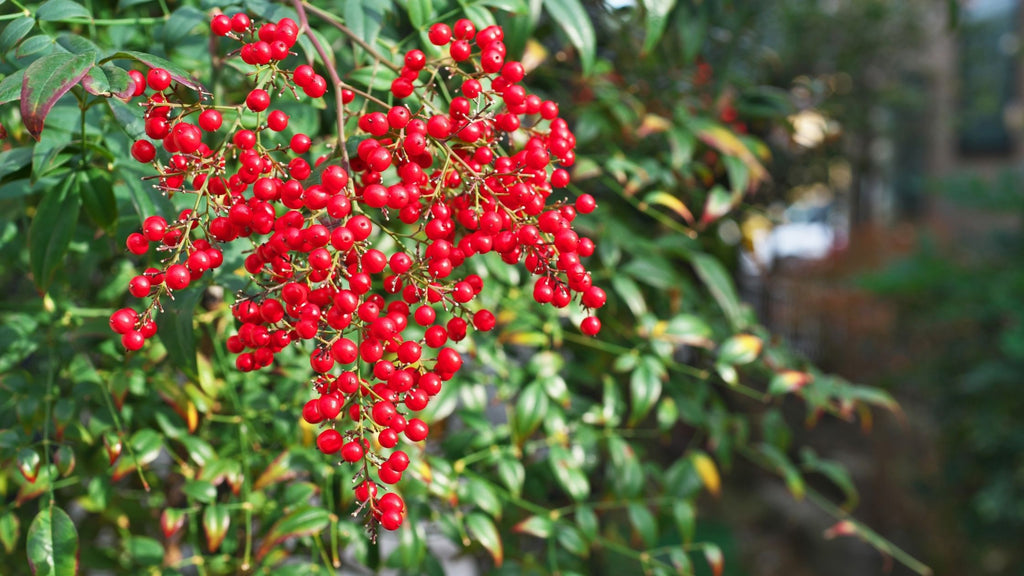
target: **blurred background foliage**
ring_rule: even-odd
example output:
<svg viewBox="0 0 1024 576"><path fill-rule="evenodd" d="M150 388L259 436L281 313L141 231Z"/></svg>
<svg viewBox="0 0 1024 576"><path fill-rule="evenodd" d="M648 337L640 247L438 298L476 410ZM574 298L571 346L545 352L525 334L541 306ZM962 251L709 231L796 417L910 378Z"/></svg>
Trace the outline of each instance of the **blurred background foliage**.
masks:
<svg viewBox="0 0 1024 576"><path fill-rule="evenodd" d="M229 253L217 283L182 293L161 326L160 345L126 358L105 325L140 262L128 258L122 243L147 214L172 215L182 208L152 192L126 150L141 131L140 110L76 87L53 107L40 142L32 141L19 116L20 71L47 54L91 54L127 70L166 58L226 102L238 102L248 89L225 81L224 61L212 60L206 23L214 7L272 18L295 15L288 3L120 0L0 4L0 121L5 133L0 162L0 382L6 396L0 415L0 565L26 575L30 525L46 512L60 530L64 510L77 530L82 573L233 574L397 573L418 574L804 574L927 573L914 555L942 573L1020 574L1024 495L1015 378L1024 355L1020 323L1019 136L1022 125L1017 85L1019 2L841 0L741 2L725 0L355 0L316 3L315 29L334 50L343 79L371 88L391 81L332 21L389 55L421 42L431 21L461 18L504 25L509 52L527 64L529 87L560 103L579 140L570 193L592 193L601 207L583 224L598 243L594 280L610 293L601 339L582 338L566 317L530 306L525 274L480 262L480 273L492 279L481 298L499 313L499 329L467 347L474 361L430 409L433 434L401 490L412 507L406 529L371 545L351 511L349 472L322 459L298 413L308 394L306 360L296 353L271 372L240 377L222 351L233 328L228 307L246 279L233 273L245 254ZM333 110L294 104L289 129L332 138ZM314 54L306 41L295 64Z"/></svg>

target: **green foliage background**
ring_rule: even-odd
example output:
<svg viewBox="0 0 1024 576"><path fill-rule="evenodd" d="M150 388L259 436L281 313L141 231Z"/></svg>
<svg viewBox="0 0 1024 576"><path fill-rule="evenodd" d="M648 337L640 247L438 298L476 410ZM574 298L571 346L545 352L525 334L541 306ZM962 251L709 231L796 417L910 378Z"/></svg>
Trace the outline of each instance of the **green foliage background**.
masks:
<svg viewBox="0 0 1024 576"><path fill-rule="evenodd" d="M728 269L732 249L718 240L717 228L767 176L768 148L756 137L781 124L790 104L770 88L730 83L724 46L708 39L712 24L726 28L740 17L730 3L662 0L618 8L575 0L357 0L315 3L361 39L391 56L419 42L431 22L467 16L479 24L502 23L511 52L543 60L527 82L559 103L579 138L572 193L594 193L601 207L584 226L598 242L594 280L610 292L601 340L582 338L569 318L531 306L523 272L482 263L480 273L492 279L481 299L499 313L500 330L465 346L473 361L428 411L436 432L401 486L411 514L389 554L368 540L353 510L347 470L325 461L312 445L315 430L300 424L299 409L308 396L306 359L295 352L270 373L237 374L223 349L232 328L229 305L246 282L236 271L244 254L228 252L219 278L181 294L165 314L158 345L126 357L107 328L107 316L125 303L126 282L145 264L127 257L122 241L149 214L175 215L182 207L152 192L127 150L142 131L141 109L76 85L50 109L39 141L32 139L20 116L23 83L41 89L41 60L80 62L117 92L125 86L125 70L159 62L199 81L220 99L236 102L245 92L211 56L206 24L213 7L275 19L295 13L288 5L258 0L220 3L125 0L114 5L53 0L0 6L0 120L7 133L0 156L0 382L4 395L0 419L0 564L17 573L71 574L77 569L139 574L317 574L346 562L416 574L443 574L427 536L440 533L496 574L694 573L721 566L723 542L707 536L698 519L702 495L721 490L721 477L741 458L778 475L796 499L807 498L842 520L858 499L844 469L795 445L781 407L788 397L804 403L811 422L825 416L854 419L872 406L894 407L888 394L820 373L773 340L738 297ZM315 31L334 49L343 78L373 85L391 80L338 29L321 21ZM333 110L289 106L291 129L330 138ZM720 120L725 93L735 94L750 135ZM858 523L861 536L921 573L927 569ZM711 78L695 82L699 61L712 67ZM183 529L166 538L159 528L181 521ZM40 89L30 104L38 111L50 93ZM806 476L829 488L828 497L807 483ZM294 61L313 57L308 40Z"/></svg>

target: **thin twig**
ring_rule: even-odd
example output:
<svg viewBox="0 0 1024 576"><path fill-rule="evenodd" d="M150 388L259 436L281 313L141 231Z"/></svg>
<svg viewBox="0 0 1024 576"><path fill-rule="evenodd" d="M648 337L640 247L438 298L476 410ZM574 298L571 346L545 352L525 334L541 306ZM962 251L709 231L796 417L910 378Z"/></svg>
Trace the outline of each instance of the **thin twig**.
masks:
<svg viewBox="0 0 1024 576"><path fill-rule="evenodd" d="M401 72L401 67L394 63L387 57L378 51L371 45L367 43L350 29L340 22L336 20L332 14L315 6L310 3L303 3L298 0L292 0L299 11L300 17L304 17L300 4L304 4L305 8L330 24L347 36L355 43L369 53L377 60L393 71L397 72Z"/></svg>
<svg viewBox="0 0 1024 576"><path fill-rule="evenodd" d="M333 83L337 114L337 129L338 133L337 146L341 151L345 168L349 169L349 159L347 151L344 125L345 121L344 105L342 93L342 82L337 72L335 60L332 53L323 46L310 27L303 2L299 0L292 0L300 21L301 28L309 39L323 62ZM310 5L310 10L322 17L319 10Z"/></svg>

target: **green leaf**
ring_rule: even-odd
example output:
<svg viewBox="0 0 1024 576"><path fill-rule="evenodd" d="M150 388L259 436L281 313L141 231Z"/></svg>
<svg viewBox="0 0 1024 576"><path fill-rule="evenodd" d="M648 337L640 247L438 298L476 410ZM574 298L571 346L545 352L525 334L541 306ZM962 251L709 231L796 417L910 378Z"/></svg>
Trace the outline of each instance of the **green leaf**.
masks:
<svg viewBox="0 0 1024 576"><path fill-rule="evenodd" d="M343 17L346 24L353 33L369 45L374 45L383 25L383 13L381 5L377 2L362 0L347 0L344 4Z"/></svg>
<svg viewBox="0 0 1024 576"><path fill-rule="evenodd" d="M579 0L543 0L543 5L551 17L553 21L557 22L579 53L582 62L583 74L588 76L592 69L595 59L596 49L595 34L593 25L587 12Z"/></svg>
<svg viewBox="0 0 1024 576"><path fill-rule="evenodd" d="M491 518L480 512L472 512L466 516L466 528L471 538L482 545L491 555L496 566L501 566L503 559L503 550L502 541L495 525Z"/></svg>
<svg viewBox="0 0 1024 576"><path fill-rule="evenodd" d="M28 33L35 25L35 18L25 16L11 21L0 33L0 52L6 52L18 44Z"/></svg>
<svg viewBox="0 0 1024 576"><path fill-rule="evenodd" d="M718 351L718 362L730 365L743 365L752 362L759 356L763 346L763 342L759 337L749 334L739 334L731 337L721 344Z"/></svg>
<svg viewBox="0 0 1024 576"><path fill-rule="evenodd" d="M676 0L643 0L643 4L645 9L645 27L646 33L643 46L643 52L648 53L657 44L665 30L668 20L668 15L676 4Z"/></svg>
<svg viewBox="0 0 1024 576"><path fill-rule="evenodd" d="M667 133L667 137L670 148L670 152L671 168L678 170L682 169L691 163L696 145L697 140L695 135L690 131L683 127L674 123Z"/></svg>
<svg viewBox="0 0 1024 576"><path fill-rule="evenodd" d="M616 493L619 498L631 498L639 496L644 486L644 477L640 462L631 446L619 436L612 435L608 437L608 450L611 457L611 463L613 467L612 481L617 488Z"/></svg>
<svg viewBox="0 0 1024 576"><path fill-rule="evenodd" d="M632 503L628 505L627 512L631 524L640 536L642 540L647 547L653 547L657 542L658 531L657 520L645 504L638 503Z"/></svg>
<svg viewBox="0 0 1024 576"><path fill-rule="evenodd" d="M260 560L278 544L286 539L315 534L320 532L327 527L330 521L330 513L323 508L306 505L298 508L276 522L268 532L261 545L257 554L257 560Z"/></svg>
<svg viewBox="0 0 1024 576"><path fill-rule="evenodd" d="M496 519L500 519L502 514L502 503L493 485L485 480L477 477L469 477L465 483L460 486L460 501L474 505Z"/></svg>
<svg viewBox="0 0 1024 576"><path fill-rule="evenodd" d="M133 51L121 51L103 59L102 63L119 59L126 59L138 62L143 64L150 68L162 68L168 71L172 79L182 85L197 91L204 92L208 92L201 83L193 79L189 73L182 67L168 60L148 53Z"/></svg>
<svg viewBox="0 0 1024 576"><path fill-rule="evenodd" d="M188 480L183 487L182 491L186 496L200 503L212 503L216 498L216 488L213 483L205 480Z"/></svg>
<svg viewBox="0 0 1024 576"><path fill-rule="evenodd" d="M55 39L47 35L41 34L31 36L20 43L15 52L16 58L23 58L43 52L51 52L56 44Z"/></svg>
<svg viewBox="0 0 1024 576"><path fill-rule="evenodd" d="M43 130L46 116L60 98L82 79L94 65L96 57L95 51L70 57L66 54L50 54L35 61L26 70L22 85L20 105L23 123L37 141Z"/></svg>
<svg viewBox="0 0 1024 576"><path fill-rule="evenodd" d="M842 490L846 498L842 507L847 510L851 510L856 507L859 500L859 494L856 486L845 467L836 462L819 459L811 448L805 446L800 453L802 466L805 470L822 474Z"/></svg>
<svg viewBox="0 0 1024 576"><path fill-rule="evenodd" d="M584 557L589 556L589 545L580 530L573 526L559 524L557 531L557 539L560 545L569 552L577 556Z"/></svg>
<svg viewBox="0 0 1024 576"><path fill-rule="evenodd" d="M113 65L94 66L82 80L82 87L91 94L105 96L114 96L125 99L132 95L134 88L131 78L125 70Z"/></svg>
<svg viewBox="0 0 1024 576"><path fill-rule="evenodd" d="M187 374L195 376L198 372L196 353L195 335L193 321L194 312L203 294L203 288L195 287L178 293L174 294L174 300L165 305L166 313L160 322L158 334L166 349L171 362Z"/></svg>
<svg viewBox="0 0 1024 576"><path fill-rule="evenodd" d="M72 192L72 186L76 179L69 176L60 187L53 187L46 191L30 226L28 237L30 264L34 282L44 293L49 287L54 273L63 259L74 233L80 207L80 200L78 195Z"/></svg>
<svg viewBox="0 0 1024 576"><path fill-rule="evenodd" d="M701 279L729 320L735 330L744 330L749 324L731 278L726 270L718 260L709 254L700 253L691 255L691 261L697 274Z"/></svg>
<svg viewBox="0 0 1024 576"><path fill-rule="evenodd" d="M203 514L202 523L206 537L208 550L215 553L220 547L225 537L230 526L230 517L229 510L224 506L215 504L211 504L206 507Z"/></svg>
<svg viewBox="0 0 1024 576"><path fill-rule="evenodd" d="M191 6L185 5L175 10L165 24L163 30L163 38L168 47L172 47L182 39L188 37L197 26L208 23L209 17L203 12Z"/></svg>
<svg viewBox="0 0 1024 576"><path fill-rule="evenodd" d="M98 54L103 51L98 45L82 36L68 33L61 33L57 38L57 45L69 53L78 55L85 54L89 52L93 52Z"/></svg>
<svg viewBox="0 0 1024 576"><path fill-rule="evenodd" d="M552 534L554 527L553 521L549 518L535 515L527 518L517 524L513 528L514 532L529 534L542 539L546 539Z"/></svg>
<svg viewBox="0 0 1024 576"><path fill-rule="evenodd" d="M64 510L51 504L43 507L30 525L27 536L27 551L29 563L35 576L74 576L78 570L78 534L72 521Z"/></svg>
<svg viewBox="0 0 1024 576"><path fill-rule="evenodd" d="M78 184L79 192L81 196L83 208L90 219L111 234L115 232L114 228L118 218L118 211L116 198L114 194L112 185L108 175L99 171L90 171L81 174Z"/></svg>
<svg viewBox="0 0 1024 576"><path fill-rule="evenodd" d="M391 83L398 76L395 72L387 68L379 67L375 69L372 67L363 67L351 71L346 76L347 80L354 84L366 87L372 90L386 90L390 89Z"/></svg>
<svg viewBox="0 0 1024 576"><path fill-rule="evenodd" d="M704 318L693 314L679 314L668 321L660 332L656 331L655 336L677 343L710 348L713 332L710 326Z"/></svg>
<svg viewBox="0 0 1024 576"><path fill-rule="evenodd" d="M38 8L35 16L42 21L52 21L74 19L88 19L92 16L87 8L71 0L50 0Z"/></svg>
<svg viewBox="0 0 1024 576"><path fill-rule="evenodd" d="M409 15L411 22L416 29L424 29L430 23L433 10L431 0L407 0L406 5L406 9Z"/></svg>
<svg viewBox="0 0 1024 576"><path fill-rule="evenodd" d="M576 501L583 501L590 493L590 486L586 474L582 469L582 461L576 456L583 454L574 452L563 446L556 445L551 447L550 451L549 462L556 479L563 489Z"/></svg>
<svg viewBox="0 0 1024 576"><path fill-rule="evenodd" d="M662 388L662 379L665 374L665 369L658 359L652 356L642 356L630 378L630 390L631 406L629 424L634 425L644 418L661 396Z"/></svg>
<svg viewBox="0 0 1024 576"><path fill-rule="evenodd" d="M482 6L489 6L512 14L523 15L530 15L530 7L526 0L480 0L474 4Z"/></svg>
<svg viewBox="0 0 1024 576"><path fill-rule="evenodd" d="M521 391L517 400L513 420L517 439L522 442L535 431L547 414L549 409L549 401L546 391L540 382L533 382Z"/></svg>
<svg viewBox="0 0 1024 576"><path fill-rule="evenodd" d="M592 541L598 536L599 530L599 521L597 515L590 506L579 506L576 510L575 515L576 523L581 532L588 541Z"/></svg>
<svg viewBox="0 0 1024 576"><path fill-rule="evenodd" d="M498 475L502 482L514 496L519 497L525 480L525 469L522 463L518 460L507 457L500 459L497 465L497 469Z"/></svg>
<svg viewBox="0 0 1024 576"><path fill-rule="evenodd" d="M762 443L758 448L761 453L780 475L782 475L787 486L794 498L798 500L802 499L806 491L803 479L800 473L786 455L780 450L774 446Z"/></svg>
<svg viewBox="0 0 1024 576"><path fill-rule="evenodd" d="M158 566L162 564L164 556L164 547L160 542L150 537L132 536L127 543L128 554L136 564L143 566Z"/></svg>
<svg viewBox="0 0 1024 576"><path fill-rule="evenodd" d="M12 554L16 548L20 535L20 521L17 515L12 511L0 516L0 540L7 554Z"/></svg>
<svg viewBox="0 0 1024 576"><path fill-rule="evenodd" d="M672 516L676 524L680 537L684 543L688 544L692 542L694 536L696 525L696 511L691 501L685 500L675 500L672 505Z"/></svg>
<svg viewBox="0 0 1024 576"><path fill-rule="evenodd" d="M468 5L464 5L463 9L465 16L475 24L478 29L495 24L496 22L491 12L481 5L472 4Z"/></svg>
<svg viewBox="0 0 1024 576"><path fill-rule="evenodd" d="M19 99L21 94L21 88L23 81L25 70L23 69L15 72L5 77L0 83L0 104L2 104Z"/></svg>
<svg viewBox="0 0 1024 576"><path fill-rule="evenodd" d="M76 460L75 453L71 446L64 444L59 447L54 455L54 462L61 477L67 477L74 471L76 464Z"/></svg>
<svg viewBox="0 0 1024 576"><path fill-rule="evenodd" d="M613 288L630 310L634 316L638 318L647 312L647 306L643 294L635 281L630 278L623 275L616 275L611 278L611 283Z"/></svg>

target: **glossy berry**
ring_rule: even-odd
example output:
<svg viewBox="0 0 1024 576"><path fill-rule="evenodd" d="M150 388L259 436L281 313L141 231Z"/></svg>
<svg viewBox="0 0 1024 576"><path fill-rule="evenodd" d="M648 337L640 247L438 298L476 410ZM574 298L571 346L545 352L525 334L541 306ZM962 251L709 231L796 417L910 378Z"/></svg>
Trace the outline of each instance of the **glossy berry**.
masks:
<svg viewBox="0 0 1024 576"><path fill-rule="evenodd" d="M168 88L172 82L172 78L170 74L167 70L160 68L154 68L149 71L146 77L149 88L155 91L162 91Z"/></svg>

